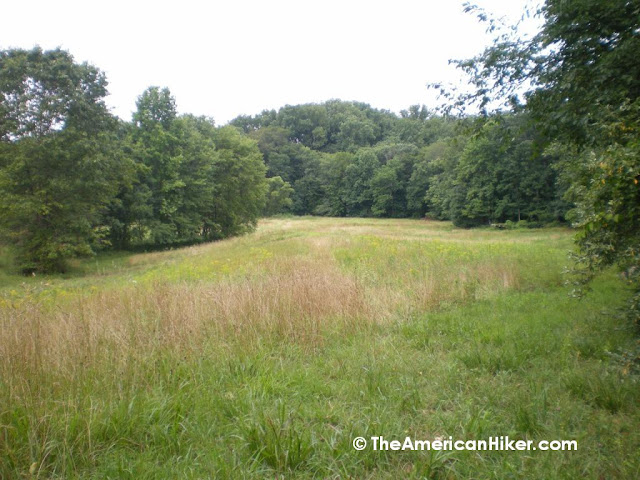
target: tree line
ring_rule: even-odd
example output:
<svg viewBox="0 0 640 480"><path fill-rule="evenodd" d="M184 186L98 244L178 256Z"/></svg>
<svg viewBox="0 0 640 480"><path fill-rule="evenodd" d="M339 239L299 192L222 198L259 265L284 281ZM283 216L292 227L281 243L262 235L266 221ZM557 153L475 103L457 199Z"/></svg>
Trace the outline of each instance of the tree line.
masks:
<svg viewBox="0 0 640 480"><path fill-rule="evenodd" d="M44 51L37 47L31 50L13 49L0 52L0 219L3 241L14 248L17 263L24 272L65 270L67 258L107 249L158 248L220 239L252 230L260 216L283 213L339 216L430 217L453 220L457 226L474 226L507 221L529 221L532 225L563 220L566 207L552 158L536 149L539 134L517 115L496 116L478 130L473 119L436 115L423 106L413 106L397 115L362 103L333 100L320 104L289 106L252 116L241 116L220 128L209 118L178 114L175 100L167 88L150 87L139 96L131 122L123 121L111 115L103 100L107 94L106 76L94 66L76 63L68 52L60 50Z"/></svg>
<svg viewBox="0 0 640 480"><path fill-rule="evenodd" d="M640 64L637 60L640 49L640 2L625 0L600 1L596 0L546 0L533 14L542 20L542 28L535 36L523 37L475 6L469 4L466 9L488 23L489 30L497 33L493 44L477 57L456 62L467 75L473 88L470 94L447 91L450 109L463 109L468 105L476 105L488 117L498 108L527 115L535 127L547 138L546 151L558 158L556 166L567 189L566 197L573 205L567 215L576 230L575 272L578 287L588 284L596 273L612 266L618 267L634 292L627 312L640 329ZM629 353L629 362L640 364L640 349Z"/></svg>
<svg viewBox="0 0 640 480"><path fill-rule="evenodd" d="M270 209L268 213L289 212L300 215L403 217L449 219L457 226L469 227L519 221L537 225L563 221L569 204L562 199L565 188L554 165L557 158L543 151L545 139L523 115L503 114L481 119L470 117L458 118L435 114L423 106L413 106L397 115L362 103L333 100L325 103L282 107L279 111L265 111L255 116L241 116L231 122L257 143L263 155L272 190L287 189L291 201Z"/></svg>
<svg viewBox="0 0 640 480"><path fill-rule="evenodd" d="M168 89L151 87L140 95L132 122L124 122L111 115L104 102L107 83L103 73L92 65L76 63L68 52L60 50L45 51L35 48L31 50L14 49L0 52L0 221L3 242L13 247L18 267L24 272L64 270L69 257L90 254L100 249L168 246L219 239L244 232L254 227L263 207L267 184L262 156L255 142L232 127L217 128L211 119L177 114L176 104Z"/></svg>

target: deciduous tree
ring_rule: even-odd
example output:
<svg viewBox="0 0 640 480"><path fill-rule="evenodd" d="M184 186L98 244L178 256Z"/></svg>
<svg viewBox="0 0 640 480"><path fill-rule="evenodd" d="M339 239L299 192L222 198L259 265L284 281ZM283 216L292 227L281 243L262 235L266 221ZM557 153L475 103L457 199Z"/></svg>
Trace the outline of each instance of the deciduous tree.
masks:
<svg viewBox="0 0 640 480"><path fill-rule="evenodd" d="M554 150L564 154L563 169L565 178L570 184L569 195L576 205L572 213L573 224L579 229L576 239L578 247L577 260L586 282L597 271L614 264L622 268L636 288L636 297L630 309L636 321L640 318L640 143L640 64L637 59L640 48L640 2L626 0L547 0L537 13L544 23L540 33L532 38L521 38L509 32L500 35L492 46L477 58L457 63L467 72L476 88L472 94L457 97L457 105L475 101L485 110L491 105L501 104L526 109L537 124L555 143Z"/></svg>
<svg viewBox="0 0 640 480"><path fill-rule="evenodd" d="M18 263L24 271L57 271L65 269L67 259L75 255L90 253L101 233L95 228L100 214L117 190L120 176L127 168L121 168L122 157L117 148L116 123L104 103L107 83L104 74L92 65L76 63L70 54L61 50L44 51L37 47L31 50L13 49L0 52L0 222L4 239L16 248Z"/></svg>

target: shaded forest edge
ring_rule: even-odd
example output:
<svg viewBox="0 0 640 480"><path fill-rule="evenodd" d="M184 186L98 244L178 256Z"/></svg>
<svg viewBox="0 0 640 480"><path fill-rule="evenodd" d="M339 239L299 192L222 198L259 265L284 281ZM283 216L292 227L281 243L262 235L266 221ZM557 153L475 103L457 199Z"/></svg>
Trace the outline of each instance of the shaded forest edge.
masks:
<svg viewBox="0 0 640 480"><path fill-rule="evenodd" d="M0 54L2 85L0 164L3 241L12 247L18 268L26 273L64 271L70 258L109 249L130 250L166 248L220 239L253 230L259 217L280 214L356 217L429 218L449 220L462 227L519 222L532 227L565 220L569 204L562 199L565 188L554 166L558 158L544 152L545 141L524 115L495 115L483 118L441 116L422 106L413 106L398 115L357 102L331 100L324 103L291 106L233 119L228 126L217 127L211 118L177 114L176 102L168 88L150 87L140 95L132 120L128 123L111 115L104 103L107 83L104 74L91 65L75 63L69 52L33 50L8 50Z"/></svg>

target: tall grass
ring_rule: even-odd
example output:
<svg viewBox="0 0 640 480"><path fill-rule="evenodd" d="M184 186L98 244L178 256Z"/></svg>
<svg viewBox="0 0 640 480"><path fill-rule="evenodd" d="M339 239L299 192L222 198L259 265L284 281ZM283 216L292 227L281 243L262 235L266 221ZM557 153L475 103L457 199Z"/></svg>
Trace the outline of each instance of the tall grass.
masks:
<svg viewBox="0 0 640 480"><path fill-rule="evenodd" d="M614 277L604 278L598 294L581 303L568 299L560 276L570 239L567 231L473 232L452 229L449 224L391 220L282 219L265 221L254 235L175 251L112 257L79 265L76 277L14 278L0 293L0 478L40 477L45 478L272 477L447 478L524 476L554 476L561 466L572 476L623 478L638 472L638 463L627 455L639 446L638 382L611 362L609 354L634 341L609 312L626 294ZM534 467L529 457L500 454L481 456L442 452L431 455L354 452L350 443L355 436L380 435L403 438L409 433L419 438L453 435L466 439L490 434L542 438L579 438L582 450L574 457L536 454Z"/></svg>

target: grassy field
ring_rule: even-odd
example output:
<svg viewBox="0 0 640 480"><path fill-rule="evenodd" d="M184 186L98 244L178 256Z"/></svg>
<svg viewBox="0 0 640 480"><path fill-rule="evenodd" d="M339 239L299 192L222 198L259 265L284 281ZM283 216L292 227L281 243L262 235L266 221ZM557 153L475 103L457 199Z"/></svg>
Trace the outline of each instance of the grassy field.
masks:
<svg viewBox="0 0 640 480"><path fill-rule="evenodd" d="M406 220L287 218L262 221L254 235L167 252L110 255L77 263L66 277L22 277L0 272L0 478L133 478L443 478L553 478L640 479L640 386L636 373L627 371L616 356L637 342L627 324L614 313L629 293L613 272L598 278L592 294L580 301L569 297L562 273L571 244L571 232L564 229L495 231L454 229L449 223ZM526 440L577 440L578 451L394 451L354 450L353 438L379 436L389 440L484 439L497 435Z"/></svg>

